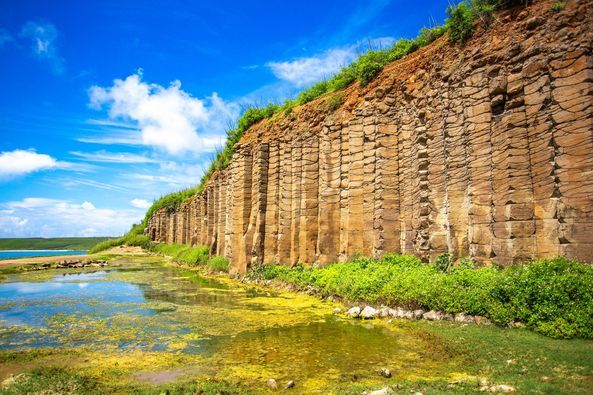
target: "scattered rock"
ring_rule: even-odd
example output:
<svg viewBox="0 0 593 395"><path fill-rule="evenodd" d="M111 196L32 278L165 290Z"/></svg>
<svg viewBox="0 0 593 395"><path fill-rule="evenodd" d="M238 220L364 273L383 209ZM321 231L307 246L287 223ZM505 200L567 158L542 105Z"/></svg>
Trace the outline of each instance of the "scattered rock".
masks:
<svg viewBox="0 0 593 395"><path fill-rule="evenodd" d="M291 380L287 382L285 386L285 389L289 389L295 387L296 384L295 383L293 380Z"/></svg>
<svg viewBox="0 0 593 395"><path fill-rule="evenodd" d="M266 385L271 389L277 389L278 387L276 380L271 378L267 380Z"/></svg>
<svg viewBox="0 0 593 395"><path fill-rule="evenodd" d="M479 325L490 325L491 323L491 321L484 317L480 316L475 316L474 318L474 322Z"/></svg>
<svg viewBox="0 0 593 395"><path fill-rule="evenodd" d="M392 389L388 387L386 387L384 388L372 391L366 391L362 393L365 395L387 395L392 394L394 393Z"/></svg>
<svg viewBox="0 0 593 395"><path fill-rule="evenodd" d="M415 319L421 319L425 311L421 309L416 309L418 310L414 310L413 314Z"/></svg>
<svg viewBox="0 0 593 395"><path fill-rule="evenodd" d="M494 393L513 393L516 391L514 387L508 385L502 384L497 384L499 385L494 385L489 387L488 386L486 391Z"/></svg>
<svg viewBox="0 0 593 395"><path fill-rule="evenodd" d="M354 306L347 311L346 315L350 317L355 318L359 317L361 313L361 311L360 307L356 306Z"/></svg>
<svg viewBox="0 0 593 395"><path fill-rule="evenodd" d="M391 378L392 376L392 375L391 371L387 368L382 368L380 372L380 375L385 378Z"/></svg>
<svg viewBox="0 0 593 395"><path fill-rule="evenodd" d="M379 316L382 318L386 318L390 316L390 309L386 307L382 307L379 311Z"/></svg>
<svg viewBox="0 0 593 395"><path fill-rule="evenodd" d="M27 376L23 373L16 375L10 375L9 377L2 381L1 385L0 383L0 388L5 389L7 389L22 379L26 377Z"/></svg>
<svg viewBox="0 0 593 395"><path fill-rule="evenodd" d="M428 312L423 314L423 318L429 320L434 321L438 321L442 319L442 313L432 310Z"/></svg>
<svg viewBox="0 0 593 395"><path fill-rule="evenodd" d="M378 311L374 308L370 306L366 306L362 311L360 314L360 317L364 319L370 319L374 318L378 315Z"/></svg>
<svg viewBox="0 0 593 395"><path fill-rule="evenodd" d="M525 22L525 26L528 30L532 30L543 24L545 21L544 17L538 16L530 19Z"/></svg>
<svg viewBox="0 0 593 395"><path fill-rule="evenodd" d="M454 317L451 313L445 313L447 314L443 314L441 319L447 321L451 321L455 318Z"/></svg>
<svg viewBox="0 0 593 395"><path fill-rule="evenodd" d="M334 308L333 310L333 314L336 315L337 315L341 314L342 310L339 308Z"/></svg>
<svg viewBox="0 0 593 395"><path fill-rule="evenodd" d="M455 322L466 323L473 323L475 318L470 315L466 315L465 313L460 313L455 315Z"/></svg>

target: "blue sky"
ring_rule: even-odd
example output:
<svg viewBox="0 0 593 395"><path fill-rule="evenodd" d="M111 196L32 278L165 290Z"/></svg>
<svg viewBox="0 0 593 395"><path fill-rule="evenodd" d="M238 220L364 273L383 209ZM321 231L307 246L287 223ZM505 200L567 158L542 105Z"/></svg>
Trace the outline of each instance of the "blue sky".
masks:
<svg viewBox="0 0 593 395"><path fill-rule="evenodd" d="M283 2L265 1L50 1L23 1L3 2L0 23L0 237L119 235L142 217L148 204L161 195L197 184L215 149L223 144L225 132L245 106L290 98L315 81L329 77L370 45L386 46L398 38L415 36L421 27L443 22L448 0L410 2L397 0L357 1L344 0Z"/></svg>

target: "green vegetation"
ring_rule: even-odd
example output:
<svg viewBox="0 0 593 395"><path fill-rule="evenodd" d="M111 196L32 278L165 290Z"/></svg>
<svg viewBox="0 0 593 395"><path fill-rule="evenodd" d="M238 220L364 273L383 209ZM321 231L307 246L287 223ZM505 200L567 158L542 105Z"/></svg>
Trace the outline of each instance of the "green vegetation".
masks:
<svg viewBox="0 0 593 395"><path fill-rule="evenodd" d="M561 12L566 6L567 1L565 0L563 1L555 1L551 6L551 10L555 12Z"/></svg>
<svg viewBox="0 0 593 395"><path fill-rule="evenodd" d="M359 258L346 263L332 265L322 268L307 268L300 266L291 269L281 265L268 265L256 267L250 275L267 279L277 279L303 287L313 286L325 295L338 295L350 301L360 301L390 305L439 310L446 312L486 316L499 325L507 325L513 322L521 322L531 329L553 338L593 338L593 267L561 258L550 260L539 260L526 265L508 267L503 269L491 268L472 268L469 262L449 269L449 258L438 259L436 265L424 265L418 258L408 255L387 255L383 260Z"/></svg>
<svg viewBox="0 0 593 395"><path fill-rule="evenodd" d="M70 237L68 238L0 238L0 250L88 250L98 243L111 239L107 237Z"/></svg>
<svg viewBox="0 0 593 395"><path fill-rule="evenodd" d="M150 249L151 243L148 237L142 234L135 233L138 229L133 227L132 230L125 235L119 238L115 239L110 239L100 243L91 248L89 251L90 254L95 254L102 251L119 246L125 245L130 246L136 246L141 247L146 249Z"/></svg>
<svg viewBox="0 0 593 395"><path fill-rule="evenodd" d="M415 39L400 39L389 48L381 49L370 48L354 62L329 79L319 82L304 90L293 100L287 100L284 104L271 103L263 107L248 107L238 120L235 128L228 131L225 146L217 152L210 166L203 176L198 186L164 196L153 202L140 226L145 227L147 221L156 210L163 208L173 210L197 193L201 192L210 178L215 172L226 168L232 159L235 145L252 125L279 114L290 116L295 106L308 103L328 93L336 92L345 88L357 80L361 86L366 86L390 63L400 59L424 46L428 45L447 33L452 43L464 43L473 35L477 20L486 28L490 25L495 11L513 6L525 5L527 0L465 0L446 9L449 16L444 25L431 28L423 28ZM328 110L335 111L342 103L342 97L333 95L327 101Z"/></svg>
<svg viewBox="0 0 593 395"><path fill-rule="evenodd" d="M214 256L209 260L208 265L208 266L212 271L217 272L228 272L230 264L229 260L222 256Z"/></svg>
<svg viewBox="0 0 593 395"><path fill-rule="evenodd" d="M191 266L204 265L208 262L209 256L209 251L208 247L202 246L194 248L183 244L154 244L151 249L154 252L173 258L175 261L186 264Z"/></svg>

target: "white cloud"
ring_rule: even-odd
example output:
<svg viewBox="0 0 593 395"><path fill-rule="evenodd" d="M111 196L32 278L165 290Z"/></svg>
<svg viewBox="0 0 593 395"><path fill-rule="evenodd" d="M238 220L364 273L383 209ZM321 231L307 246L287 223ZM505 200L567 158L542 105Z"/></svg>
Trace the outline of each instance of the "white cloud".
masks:
<svg viewBox="0 0 593 395"><path fill-rule="evenodd" d="M130 202L134 207L142 209L148 209L151 205L151 203L146 200L137 198L132 200Z"/></svg>
<svg viewBox="0 0 593 395"><path fill-rule="evenodd" d="M20 176L37 171L45 169L54 169L63 166L64 164L57 161L49 155L36 153L34 150L14 150L14 151L0 152L0 180Z"/></svg>
<svg viewBox="0 0 593 395"><path fill-rule="evenodd" d="M269 62L265 64L269 67L277 78L288 81L296 86L301 87L311 84L330 77L342 68L352 62L356 57L356 50L352 47L347 48L338 48L329 50L316 56L299 58L291 61L275 62Z"/></svg>
<svg viewBox="0 0 593 395"><path fill-rule="evenodd" d="M209 161L205 160L202 162L164 162L159 164L159 168L149 172L124 174L123 177L132 181L135 189L154 193L158 191L163 194L185 188L195 186L209 165Z"/></svg>
<svg viewBox="0 0 593 395"><path fill-rule="evenodd" d="M21 29L20 36L31 39L31 50L37 57L50 63L55 73L60 74L64 72L65 60L58 54L57 47L58 31L52 23L28 21Z"/></svg>
<svg viewBox="0 0 593 395"><path fill-rule="evenodd" d="M141 163L156 163L156 160L145 156L132 153L122 152L114 153L103 151L99 151L92 153L88 153L73 151L69 153L78 157L92 162L109 163L134 164Z"/></svg>
<svg viewBox="0 0 593 395"><path fill-rule="evenodd" d="M217 143L224 141L225 131L229 122L237 118L240 109L237 104L225 102L215 93L206 100L197 99L181 89L181 83L175 80L166 88L156 84L148 84L141 80L142 75L139 73L128 76L125 80L115 79L112 87L105 88L94 85L89 91L91 107L100 109L105 105L109 110L109 115L112 120L124 119L134 121L141 131L142 143L146 145L161 148L172 154L180 154L186 152L207 152L213 150L213 140Z"/></svg>
<svg viewBox="0 0 593 395"><path fill-rule="evenodd" d="M356 60L359 54L364 52L369 49L378 49L387 47L393 44L395 39L391 37L382 37L365 41L361 41L353 45L331 49L316 55L309 57L303 57L288 61L266 63L276 77L282 80L287 81L298 87L303 87L322 80L328 79L339 71L344 67Z"/></svg>
<svg viewBox="0 0 593 395"><path fill-rule="evenodd" d="M18 201L6 202L0 205L3 210L12 211L12 214L5 214L0 210L0 237L26 237L39 236L43 237L120 235L127 231L132 224L139 221L144 216L144 211L133 209L124 209L120 210L103 208L97 208L90 200L79 203L63 200L31 197Z"/></svg>

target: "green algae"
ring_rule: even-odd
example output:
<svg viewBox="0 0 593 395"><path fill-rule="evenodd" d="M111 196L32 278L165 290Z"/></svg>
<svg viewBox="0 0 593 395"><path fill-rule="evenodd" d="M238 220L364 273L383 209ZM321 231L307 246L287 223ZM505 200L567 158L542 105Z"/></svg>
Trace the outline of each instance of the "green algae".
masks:
<svg viewBox="0 0 593 395"><path fill-rule="evenodd" d="M11 375L34 371L37 367L58 369L63 380L91 380L93 392L179 393L223 390L229 393L267 392L266 379L275 378L281 386L290 379L296 382L295 393L360 393L364 390L399 385L407 391L431 389L438 393L453 390L477 392L480 380L499 374L499 370L483 368L490 361L481 361L479 367L468 362L468 351L450 337L441 337L433 329L437 327L429 323L388 322L382 319L371 322L347 320L330 314L335 305L304 294L283 292L235 282L220 276L202 276L198 271L175 268L161 258L145 257L139 260L128 257L114 260L118 264L104 270L106 275L89 281L67 276L68 283L83 284L107 283L132 285L142 295L142 299L132 301L87 297L81 311L71 309L45 318L41 326L11 325L0 321L0 381ZM80 302L73 293L48 300L4 301L0 308L0 314L15 308L68 308ZM47 282L66 273L91 273L86 269L26 273L11 277L8 282ZM572 381L579 373L582 380L589 380L588 373L568 366L564 370ZM379 369L388 367L394 375L388 379L379 376ZM38 372L30 375L44 382L49 379ZM470 331L468 342L470 346L477 333ZM40 339L45 339L51 346L39 346ZM456 324L440 324L445 328L457 328ZM584 386L570 386L578 393ZM503 331L494 328L495 335Z"/></svg>

